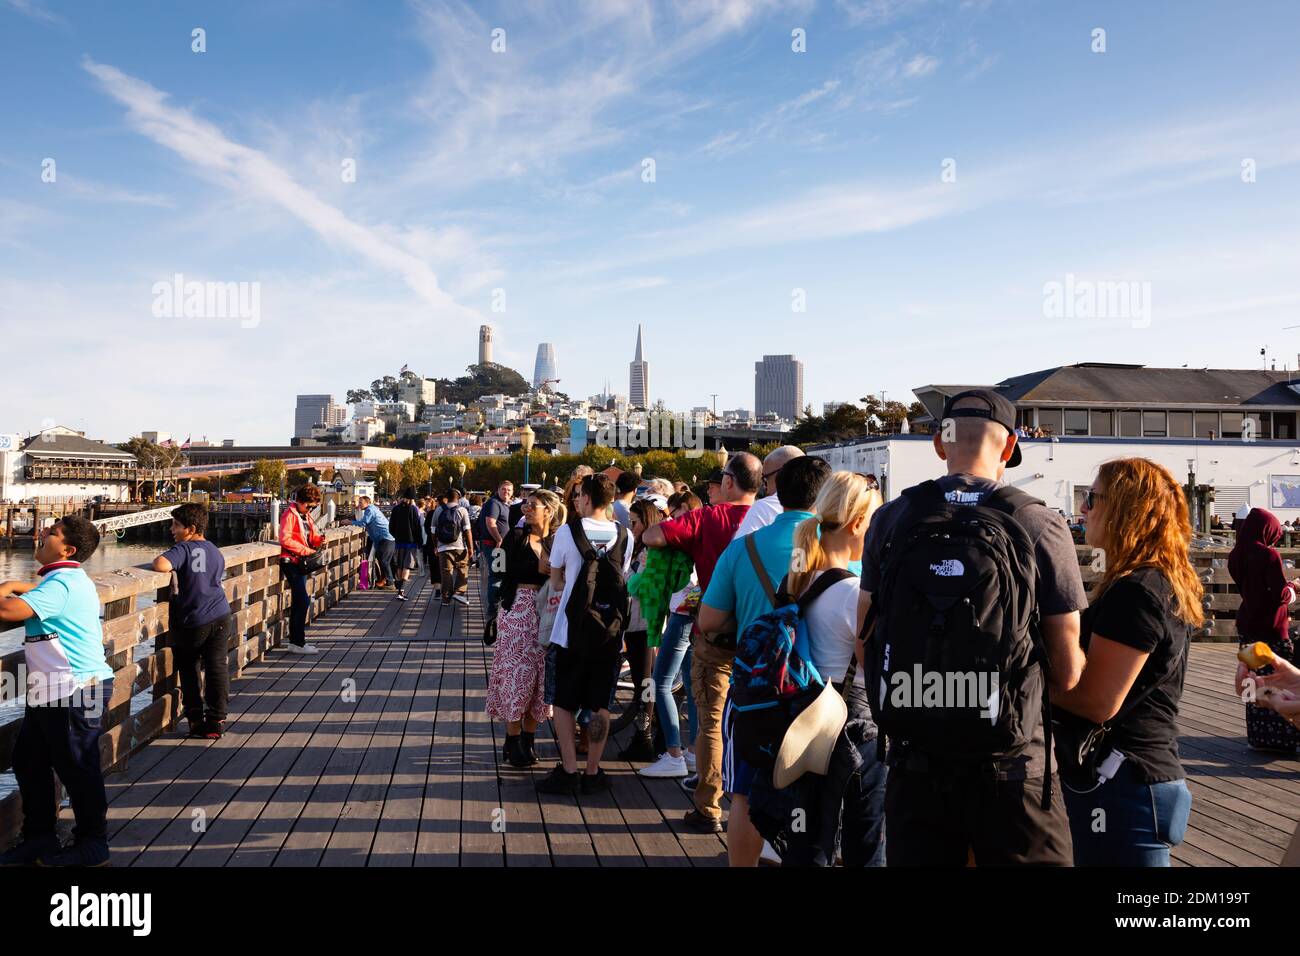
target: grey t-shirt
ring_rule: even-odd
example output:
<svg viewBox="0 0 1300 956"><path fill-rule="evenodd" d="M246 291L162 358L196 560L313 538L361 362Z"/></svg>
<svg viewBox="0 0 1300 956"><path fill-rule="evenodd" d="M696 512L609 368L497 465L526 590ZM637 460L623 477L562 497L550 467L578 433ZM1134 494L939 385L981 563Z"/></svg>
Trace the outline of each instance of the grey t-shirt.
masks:
<svg viewBox="0 0 1300 956"><path fill-rule="evenodd" d="M1016 516L1033 543L1038 575L1037 600L1041 615L1045 617L1083 610L1087 605L1076 549L1064 518L1043 504L1026 505ZM910 502L901 496L880 508L873 517L865 538L860 589L874 593L879 588L881 571L880 562L883 546L908 514ZM999 482L966 474L939 477L938 483L948 500L960 504L977 504L984 495L1002 486ZM1043 730L1040 720L1016 776L1041 777L1044 771L1044 747Z"/></svg>

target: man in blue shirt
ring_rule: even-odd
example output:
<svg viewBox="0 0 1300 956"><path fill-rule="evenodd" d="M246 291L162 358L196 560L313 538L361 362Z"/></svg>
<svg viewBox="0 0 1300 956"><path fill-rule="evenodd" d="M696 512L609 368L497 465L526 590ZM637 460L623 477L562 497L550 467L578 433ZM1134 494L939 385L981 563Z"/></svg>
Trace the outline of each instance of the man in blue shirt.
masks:
<svg viewBox="0 0 1300 956"><path fill-rule="evenodd" d="M394 564L396 541L390 531L387 518L368 496L362 496L359 500L361 511L351 524L365 528L373 548L375 559L380 565L380 579L376 585L376 589L388 589L395 579Z"/></svg>
<svg viewBox="0 0 1300 956"><path fill-rule="evenodd" d="M110 861L106 832L107 802L100 759L99 738L112 694L113 674L105 659L98 592L81 565L97 548L100 534L91 522L79 516L67 516L43 532L36 558L42 564L39 583L11 581L0 584L0 622L25 624L26 706L11 760L22 798L22 842L0 856L0 866L104 866ZM54 773L69 795L75 819L73 845L61 849L56 833L57 813Z"/></svg>
<svg viewBox="0 0 1300 956"><path fill-rule="evenodd" d="M229 689L228 660L229 639L233 629L233 616L224 590L225 564L223 553L204 537L208 521L208 511L205 505L189 503L174 509L171 530L175 545L153 560L153 571L175 573L177 586L170 607L170 631L181 687L182 705L191 738L220 739L227 714ZM203 667L203 695L200 694L199 665Z"/></svg>
<svg viewBox="0 0 1300 956"><path fill-rule="evenodd" d="M783 510L772 523L752 533L764 571L775 592L791 567L795 526L809 517L821 486L832 472L827 462L818 456L799 456L786 463L776 475L777 496ZM697 624L701 631L718 632L733 627L738 634L772 608L749 554L745 536L732 541L719 558L701 603ZM727 828L728 855L731 866L757 866L764 841L748 818L748 798L755 772L734 754L731 744L732 711L729 697L723 717L723 767L724 791L733 798Z"/></svg>

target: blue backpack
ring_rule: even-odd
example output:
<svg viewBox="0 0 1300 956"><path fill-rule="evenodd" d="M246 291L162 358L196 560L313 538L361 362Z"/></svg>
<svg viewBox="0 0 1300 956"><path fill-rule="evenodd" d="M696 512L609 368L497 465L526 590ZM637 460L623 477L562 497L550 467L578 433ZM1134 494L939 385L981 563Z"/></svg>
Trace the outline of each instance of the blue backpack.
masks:
<svg viewBox="0 0 1300 956"><path fill-rule="evenodd" d="M738 638L731 678L732 744L737 754L750 765L770 773L785 733L795 718L820 695L826 683L812 661L806 616L810 607L828 588L852 575L847 569L825 569L796 602L786 593L784 578L778 591L774 589L759 556L752 534L744 539L748 556L773 608L749 624Z"/></svg>

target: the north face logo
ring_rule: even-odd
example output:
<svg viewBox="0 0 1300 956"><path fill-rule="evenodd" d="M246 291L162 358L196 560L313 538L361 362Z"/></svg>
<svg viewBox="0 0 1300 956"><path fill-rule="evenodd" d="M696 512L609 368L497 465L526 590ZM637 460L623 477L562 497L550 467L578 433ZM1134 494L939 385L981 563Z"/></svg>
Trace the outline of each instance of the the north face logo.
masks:
<svg viewBox="0 0 1300 956"><path fill-rule="evenodd" d="M930 569L935 576L946 577L955 577L964 575L964 566L961 561L954 559L947 559L938 563L930 565Z"/></svg>

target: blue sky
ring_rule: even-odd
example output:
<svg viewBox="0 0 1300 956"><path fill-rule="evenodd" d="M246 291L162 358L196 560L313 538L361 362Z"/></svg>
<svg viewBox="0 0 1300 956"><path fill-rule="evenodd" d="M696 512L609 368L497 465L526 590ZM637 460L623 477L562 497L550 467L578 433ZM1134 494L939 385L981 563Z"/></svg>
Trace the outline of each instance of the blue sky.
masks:
<svg viewBox="0 0 1300 956"><path fill-rule="evenodd" d="M910 401L914 385L987 381L1074 361L1259 368L1260 348L1295 368L1299 323L1300 73L1294 53L1300 10L1293 2L1176 2L1072 4L1005 0L749 0L533 2L80 2L0 1L0 318L9 355L0 431L26 431L56 421L114 441L148 428L249 443L287 440L296 392L344 392L405 364L430 376L455 376L474 358L479 323L497 326L497 359L529 375L538 341L555 343L563 390L586 397L609 380L625 393L638 321L644 325L652 395L674 406L752 407L754 360L791 351L805 362L805 400L815 405L880 392ZM153 285L179 272L188 280L261 283L259 320L155 317ZM1151 320L1047 316L1043 285L1065 279L1147 283ZM206 30L206 53L191 51L193 28ZM793 29L805 30L806 53L792 51ZM1105 53L1092 52L1094 28L1105 29ZM44 159L55 159L56 181L42 182ZM356 160L355 183L340 176L346 159ZM1242 182L1242 161L1254 161L1255 182ZM791 311L795 289L806 296L806 312ZM491 49L495 29L505 30L505 51Z"/></svg>

